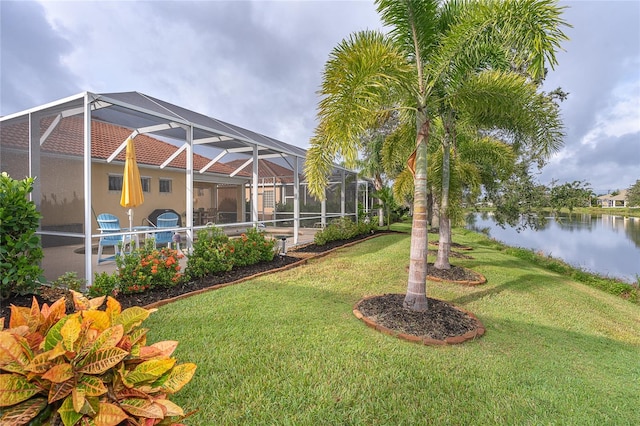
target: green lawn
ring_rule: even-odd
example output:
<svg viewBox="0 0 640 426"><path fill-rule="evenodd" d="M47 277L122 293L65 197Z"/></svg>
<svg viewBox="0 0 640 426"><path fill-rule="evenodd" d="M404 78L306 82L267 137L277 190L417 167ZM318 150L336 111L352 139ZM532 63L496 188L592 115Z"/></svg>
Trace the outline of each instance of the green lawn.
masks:
<svg viewBox="0 0 640 426"><path fill-rule="evenodd" d="M426 347L375 332L353 316L352 307L362 296L405 291L410 237L404 234L381 236L293 269L186 299L162 307L144 323L151 329L150 340L180 340L176 356L180 362L195 362L199 367L193 380L172 399L187 410L200 409L186 424L192 425L383 425L452 424L456 425L515 424L640 425L640 307L497 250L484 236L456 229L453 241L473 246L474 260L453 259L455 264L472 268L486 276L489 283L475 288L443 283L428 283L428 296L445 300L474 312L488 329L483 338L451 347Z"/></svg>

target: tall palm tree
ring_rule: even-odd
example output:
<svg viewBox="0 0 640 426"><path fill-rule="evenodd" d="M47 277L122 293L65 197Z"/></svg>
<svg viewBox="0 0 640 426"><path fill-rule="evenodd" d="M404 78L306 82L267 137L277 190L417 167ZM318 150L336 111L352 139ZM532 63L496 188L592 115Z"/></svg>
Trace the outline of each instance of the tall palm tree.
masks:
<svg viewBox="0 0 640 426"><path fill-rule="evenodd" d="M503 139L510 140L516 153L526 148L530 155L535 152L537 158L545 159L561 147L563 135L558 105L548 96L537 91L537 85L518 72L508 70L504 71L491 69L468 74L466 78L460 79L455 87L448 81L448 95L444 97L440 109L445 131L442 141L443 157L441 180L442 184L440 210L440 241L437 258L434 266L439 269L450 269L449 254L451 242L451 232L449 187L451 180L449 165L451 152L455 152L459 122L464 122L475 127L477 132L486 134L499 131Z"/></svg>
<svg viewBox="0 0 640 426"><path fill-rule="evenodd" d="M406 308L418 311L427 311L426 285L427 225L426 209L427 191L427 148L432 120L438 115L436 98L444 80L463 75L459 69L478 69L490 54L494 60L500 59L516 68L526 68L534 79L543 75L545 64L552 66L556 63L555 52L565 37L559 27L564 23L560 18L561 9L548 0L504 1L453 2L445 3L435 0L376 0L382 22L391 30L386 35L373 31L359 32L342 41L332 52L325 66L319 106L319 120L305 164L305 171L313 194L321 197L336 156L341 156L347 164L354 164L358 154L360 135L373 124L390 104L403 111L410 111L415 120L414 183L414 200L408 285L404 303Z"/></svg>

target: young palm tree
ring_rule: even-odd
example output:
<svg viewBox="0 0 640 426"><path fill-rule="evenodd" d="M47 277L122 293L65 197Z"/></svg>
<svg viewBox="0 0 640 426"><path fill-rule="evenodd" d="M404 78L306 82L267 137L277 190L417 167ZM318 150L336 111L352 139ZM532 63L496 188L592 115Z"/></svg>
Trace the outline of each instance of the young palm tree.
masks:
<svg viewBox="0 0 640 426"><path fill-rule="evenodd" d="M385 186L385 177L386 173L383 165L382 154L382 147L385 140L395 129L397 122L396 114L387 114L375 128L369 130L361 137L362 147L362 158L358 161L357 168L361 175L372 180L375 191L381 191ZM384 226L384 212L382 206L382 199L378 209L378 226Z"/></svg>
<svg viewBox="0 0 640 426"><path fill-rule="evenodd" d="M374 192L372 195L377 198L380 202L381 207L384 212L384 217L387 224L387 230L391 229L390 228L391 220L391 210L397 206L393 194L392 190L389 186L385 186L380 189Z"/></svg>
<svg viewBox="0 0 640 426"><path fill-rule="evenodd" d="M352 35L333 50L325 67L319 107L319 121L305 164L305 170L313 195L322 196L335 156L341 156L347 164L354 164L358 154L360 134L372 127L388 105L396 105L399 110L410 110L415 118L415 153L414 200L408 285L404 305L408 309L424 312L427 308L426 288L427 224L426 210L427 190L427 145L432 121L439 113L436 101L443 81L464 75L460 69L476 69L491 56L493 62L500 59L516 68L526 68L535 80L543 75L545 64L552 66L556 63L555 52L565 37L561 30L560 8L548 0L455 2L445 3L435 0L376 0L377 8L383 22L390 30L387 35L372 31L364 31Z"/></svg>

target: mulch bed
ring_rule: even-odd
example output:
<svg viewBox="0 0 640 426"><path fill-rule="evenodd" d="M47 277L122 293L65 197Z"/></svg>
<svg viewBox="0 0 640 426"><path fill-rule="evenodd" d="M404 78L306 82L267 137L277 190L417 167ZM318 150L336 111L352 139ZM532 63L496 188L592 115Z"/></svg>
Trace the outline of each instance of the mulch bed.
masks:
<svg viewBox="0 0 640 426"><path fill-rule="evenodd" d="M460 250L464 250L469 251L474 249L471 247L462 245L458 243L452 242L451 244L451 248L454 248ZM429 241L428 244L434 246L439 246L439 241Z"/></svg>
<svg viewBox="0 0 640 426"><path fill-rule="evenodd" d="M449 256L451 258L470 259L474 259L474 257L463 253L461 253L454 251L450 251ZM428 250L428 255L433 256L437 256L437 250Z"/></svg>
<svg viewBox="0 0 640 426"><path fill-rule="evenodd" d="M427 263L427 275L428 279L436 281L444 281L457 283L467 285L477 285L486 283L486 278L481 274L469 269L463 267L452 265L450 269L436 269L433 263Z"/></svg>
<svg viewBox="0 0 640 426"><path fill-rule="evenodd" d="M346 240L332 241L325 244L326 245L319 246L314 243L298 246L289 251L294 254L299 253L323 253L343 246L348 244L366 239L373 235L396 234L403 234L402 232L382 230L377 230L374 234L368 235L362 235Z"/></svg>
<svg viewBox="0 0 640 426"><path fill-rule="evenodd" d="M222 284L232 282L261 273L281 268L293 263L300 261L300 259L292 256L275 256L271 262L263 262L248 266L234 268L230 271L216 274L201 279L183 283L169 288L156 288L146 292L126 295L121 294L116 297L123 309L133 306L145 306L185 294ZM0 317L9 317L11 304L18 306L31 306L32 298L36 297L40 305L44 303L51 304L61 297L65 297L66 293L64 289L54 289L43 285L36 294L16 296L2 302L0 310Z"/></svg>
<svg viewBox="0 0 640 426"><path fill-rule="evenodd" d="M383 295L362 300L358 308L365 318L370 318L369 324L381 324L383 329L394 331L389 333L410 340L415 339L426 344L459 343L482 334L484 330L481 323L471 315L445 302L428 298L429 310L423 314L407 310L402 307L403 295ZM259 274L286 267L312 255L322 255L334 249L372 237L368 235L349 240L332 242L320 247L312 243L288 251L290 255L282 256L278 255L270 262L264 262L249 266L235 268L228 272L214 275L168 288L160 288L138 294L118 295L117 299L122 307L158 305L164 302L187 294L238 281ZM6 317L5 326L10 314L10 305L23 306L31 306L33 296L37 299L41 307L44 302L50 304L62 297L67 297L67 311L72 313L73 309L70 297L64 289L42 286L37 294L16 296L2 302L0 309L0 318ZM375 235L389 233L389 231L379 231ZM460 273L455 266L453 274Z"/></svg>
<svg viewBox="0 0 640 426"><path fill-rule="evenodd" d="M451 339L447 342L447 338L453 338L467 335L470 339L484 333L484 327L475 317L444 301L428 298L428 310L424 312L416 312L403 308L404 294L387 294L379 296L375 296L363 299L354 308L376 325L378 329L383 327L401 337L405 335L416 336L424 343L460 343ZM437 342L428 342L432 340Z"/></svg>
<svg viewBox="0 0 640 426"><path fill-rule="evenodd" d="M470 269L454 265L450 265L450 269L439 269L435 268L434 263L429 262L427 265L427 279L434 281L442 281L474 286L486 283L486 278L481 274ZM409 265L406 265L405 270L409 271Z"/></svg>
<svg viewBox="0 0 640 426"><path fill-rule="evenodd" d="M230 271L213 275L197 280L180 284L170 288L158 288L142 293L122 295L116 296L123 309L133 306L146 306L186 294L218 285L233 282L265 272L281 268L302 260L295 254L300 253L316 254L324 253L339 247L368 238L371 235L363 235L348 240L334 241L322 246L318 246L312 243L289 250L290 256L275 256L271 262L263 262L248 266L234 268ZM62 297L71 298L64 289L41 286L35 294L17 295L0 302L0 318L4 317L9 318L11 304L18 306L31 306L33 297L37 299L41 307L43 303L51 304ZM67 312L73 312L73 303L69 302ZM390 232L382 230L375 233L376 236Z"/></svg>

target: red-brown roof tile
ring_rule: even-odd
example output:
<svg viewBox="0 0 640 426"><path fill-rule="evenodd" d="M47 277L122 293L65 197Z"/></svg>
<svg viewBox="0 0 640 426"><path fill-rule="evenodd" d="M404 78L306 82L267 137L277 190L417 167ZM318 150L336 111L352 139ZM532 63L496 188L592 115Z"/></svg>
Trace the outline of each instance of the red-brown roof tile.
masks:
<svg viewBox="0 0 640 426"><path fill-rule="evenodd" d="M263 159L259 159L258 174L259 178L276 178L279 182L288 183L293 183L293 171L281 166L274 162ZM243 164L244 164L246 160L239 159L227 162L225 164L235 170ZM251 165L247 165L242 171L237 174L239 175L251 177Z"/></svg>
<svg viewBox="0 0 640 426"><path fill-rule="evenodd" d="M82 156L84 151L83 146L83 121L82 117L75 116L62 119L46 140L42 146L42 151L52 153L76 156ZM92 136L92 158L105 160L123 143L133 130L103 122L92 120L91 130ZM134 138L138 165L145 165L160 166L179 148L171 144L149 136L142 134ZM3 123L0 127L0 139L5 147L11 146L24 148L28 147L28 122L24 121L17 124L11 124ZM215 163L207 172L228 175L236 170L223 163ZM186 165L186 152L183 151L167 166L184 169ZM194 153L193 162L195 171L202 168L212 159ZM49 119L41 123L41 135L45 132L53 120ZM126 150L122 150L115 159L124 162Z"/></svg>

